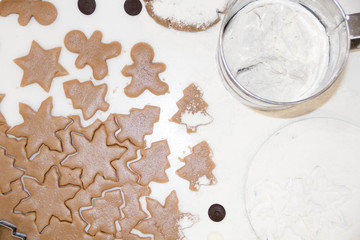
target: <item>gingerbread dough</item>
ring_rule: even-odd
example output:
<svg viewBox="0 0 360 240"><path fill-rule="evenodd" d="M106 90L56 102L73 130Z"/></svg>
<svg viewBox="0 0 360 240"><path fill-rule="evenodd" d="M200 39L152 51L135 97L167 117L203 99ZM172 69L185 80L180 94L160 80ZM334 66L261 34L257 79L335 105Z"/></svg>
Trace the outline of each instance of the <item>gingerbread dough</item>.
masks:
<svg viewBox="0 0 360 240"><path fill-rule="evenodd" d="M104 112L108 110L109 104L105 101L105 97L107 92L107 85L103 84L96 86L90 81L88 81L81 83L77 80L72 80L63 83L64 88L66 97L71 99L74 109L81 109L85 120L90 119L99 110L104 111Z"/></svg>
<svg viewBox="0 0 360 240"><path fill-rule="evenodd" d="M197 131L198 126L210 124L214 120L207 112L208 105L202 98L202 93L199 89L195 84L190 84L187 88L183 90L184 96L176 103L179 109L175 114L170 120L171 121L180 124L185 125L188 133L193 133Z"/></svg>
<svg viewBox="0 0 360 240"><path fill-rule="evenodd" d="M1 171L0 178L0 192L2 193L6 193L10 191L11 191L10 183L18 179L23 175L23 171L20 170L14 167L14 159L11 158L5 155L5 150L1 148L0 149L0 167Z"/></svg>
<svg viewBox="0 0 360 240"><path fill-rule="evenodd" d="M154 239L161 240L168 240L172 239L175 240L179 239L183 239L183 235L181 231L180 221L184 218L192 219L191 214L185 213L180 213L178 206L178 199L175 191L172 191L170 195L166 198L164 207L156 200L149 198L146 199L147 204L147 208L151 215L151 217L140 222L135 228L140 231L146 234L153 234Z"/></svg>
<svg viewBox="0 0 360 240"><path fill-rule="evenodd" d="M198 191L201 184L202 185L212 185L216 183L216 179L211 171L215 168L215 163L212 161L211 156L212 155L210 147L207 142L203 141L192 148L192 153L183 159L179 159L183 162L185 162L185 166L177 170L176 173L181 177L189 181L190 185L189 188L193 191Z"/></svg>
<svg viewBox="0 0 360 240"><path fill-rule="evenodd" d="M16 233L13 228L7 226L2 224L0 220L0 239L3 240L17 240L21 239L23 240L25 239L19 236L16 236Z"/></svg>
<svg viewBox="0 0 360 240"><path fill-rule="evenodd" d="M45 176L45 180L43 184L40 184L34 180L30 178L24 178L25 188L30 192L30 198L20 202L16 209L25 213L34 212L36 213L36 217L35 222L37 226L38 231L40 232L49 224L51 216L55 216L64 221L72 222L71 214L70 210L66 206L65 201L66 201L74 197L77 191L79 191L79 187L71 186L72 185L64 186L59 185L59 176L57 172L55 166L49 170L49 172Z"/></svg>
<svg viewBox="0 0 360 240"><path fill-rule="evenodd" d="M214 1L200 0L195 1L191 0L168 0L164 1L160 0L144 0L146 3L146 9L148 13L157 23L169 28L172 28L176 30L194 32L203 31L213 26L220 21L219 13L223 13L227 10L229 6L234 0L218 0Z"/></svg>
<svg viewBox="0 0 360 240"><path fill-rule="evenodd" d="M18 14L19 16L18 21L20 25L24 26L28 24L33 16L40 24L44 25L48 25L54 22L57 16L57 11L54 5L48 1L36 0L2 0L0 3L0 16L5 17L11 14Z"/></svg>
<svg viewBox="0 0 360 240"><path fill-rule="evenodd" d="M47 145L50 149L58 151L62 151L61 143L55 133L59 130L65 128L68 123L70 123L69 119L62 117L55 117L51 115L52 106L52 96L43 101L37 112L33 111L28 105L21 103L19 105L20 109L20 113L24 119L24 123L16 126L9 130L8 133L17 137L26 137L27 139L26 152L28 157L32 156L33 154L37 152L42 144Z"/></svg>
<svg viewBox="0 0 360 240"><path fill-rule="evenodd" d="M62 165L72 168L81 168L83 171L81 180L85 189L92 183L96 175L99 174L107 179L111 180L116 181L116 174L113 168L110 163L114 160L120 158L126 149L117 145L109 146L106 145L106 134L104 126L101 126L95 133L92 141L87 140L84 136L76 134L72 135L73 142L78 151L78 153L69 157Z"/></svg>
<svg viewBox="0 0 360 240"><path fill-rule="evenodd" d="M137 44L132 48L131 53L131 57L134 63L130 65L125 66L122 71L122 74L127 77L132 77L131 83L124 90L126 95L130 97L137 97L142 94L146 90L148 90L154 94L159 95L165 94L169 89L168 85L164 82L160 80L159 75L160 73L165 71L166 67L165 63L153 63L154 51L152 47L148 44L143 42Z"/></svg>
<svg viewBox="0 0 360 240"><path fill-rule="evenodd" d="M118 42L113 42L109 44L105 44L101 42L102 38L102 33L99 31L95 31L89 39L87 39L86 35L82 32L78 30L75 30L68 33L65 37L65 45L68 50L79 55L75 63L76 67L81 69L88 65L92 68L94 77L95 79L100 80L104 78L108 73L108 69L106 61L108 59L116 57L121 54L121 44Z"/></svg>
<svg viewBox="0 0 360 240"><path fill-rule="evenodd" d="M137 161L130 164L130 168L140 175L140 179L139 183L144 186L148 185L152 181L160 183L164 183L169 181L168 177L165 171L166 169L171 168L167 157L170 155L170 150L168 144L166 140L161 140L163 141L154 142L149 149L141 150L140 154L142 155L141 159Z"/></svg>
<svg viewBox="0 0 360 240"><path fill-rule="evenodd" d="M117 121L121 129L120 133L117 136L120 141L124 141L128 139L134 144L139 147L143 148L147 145L144 139L145 135L152 134L154 122L155 123L159 121L160 108L158 107L146 105L143 109L134 109L136 108L131 109L129 115L123 115L121 114L117 115Z"/></svg>
<svg viewBox="0 0 360 240"><path fill-rule="evenodd" d="M48 50L43 49L36 41L33 41L31 47L30 51L28 55L14 60L16 64L24 70L24 74L21 83L21 88L31 84L35 83L39 84L47 93L50 90L53 78L68 75L68 72L58 63L61 47L56 48Z"/></svg>
<svg viewBox="0 0 360 240"><path fill-rule="evenodd" d="M93 202L93 208L82 211L82 215L87 222L91 224L91 225L88 231L91 235L95 235L99 231L110 234L116 234L116 228L115 221L121 218L120 207L123 202L121 193L118 189L113 191L105 192L104 198L94 199Z"/></svg>

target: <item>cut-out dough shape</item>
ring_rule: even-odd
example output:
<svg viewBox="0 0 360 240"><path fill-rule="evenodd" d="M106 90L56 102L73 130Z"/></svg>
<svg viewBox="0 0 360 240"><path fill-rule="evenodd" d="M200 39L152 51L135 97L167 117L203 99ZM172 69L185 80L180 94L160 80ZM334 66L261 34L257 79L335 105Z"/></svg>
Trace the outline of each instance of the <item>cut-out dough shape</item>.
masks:
<svg viewBox="0 0 360 240"><path fill-rule="evenodd" d="M11 189L10 183L18 179L22 176L24 172L14 167L14 159L11 158L5 155L5 153L4 149L0 148L0 192L2 193L6 193L10 191ZM1 216L0 219L1 221Z"/></svg>
<svg viewBox="0 0 360 240"><path fill-rule="evenodd" d="M0 239L3 240L25 240L25 236L16 232L16 228L15 226L11 226L3 224L0 219Z"/></svg>
<svg viewBox="0 0 360 240"><path fill-rule="evenodd" d="M48 50L43 49L36 41L33 41L31 47L30 51L28 55L14 60L17 65L22 68L24 72L20 87L23 87L35 83L39 84L46 92L49 92L53 79L53 78L68 75L68 72L60 65L58 61L61 49L61 47L56 48Z"/></svg>
<svg viewBox="0 0 360 240"><path fill-rule="evenodd" d="M194 0L144 0L146 3L146 9L148 13L157 23L169 28L172 28L181 31L188 31L192 32L203 31L211 27L220 21L219 13L224 13L228 7L234 0L219 0L215 1L201 0L192 1Z"/></svg>
<svg viewBox="0 0 360 240"><path fill-rule="evenodd" d="M180 221L185 218L190 220L194 217L188 213L180 213L178 206L178 199L175 191L172 191L170 195L166 198L164 207L156 200L149 198L146 199L147 204L147 208L151 215L151 217L140 222L135 228L143 233L148 234L153 234L154 239L160 240L179 239L183 239L182 226L181 228Z"/></svg>
<svg viewBox="0 0 360 240"><path fill-rule="evenodd" d="M9 130L8 133L17 137L26 137L27 139L26 152L28 157L32 156L34 153L38 152L39 148L43 144L47 145L50 149L58 151L62 151L61 142L56 135L56 131L60 130L65 128L70 121L69 119L60 116L55 117L51 115L52 107L52 96L43 101L37 112L31 109L28 105L21 103L19 105L20 109L20 113L24 119L24 123L16 126Z"/></svg>
<svg viewBox="0 0 360 240"><path fill-rule="evenodd" d="M105 97L107 92L107 85L103 84L96 86L90 81L83 82L81 83L77 80L72 80L63 83L65 93L66 97L71 99L74 109L81 109L85 120L90 119L99 110L103 111L107 111L110 105L105 101Z"/></svg>
<svg viewBox="0 0 360 240"><path fill-rule="evenodd" d="M109 146L106 145L106 132L104 126L101 126L95 133L92 141L87 140L84 136L76 134L72 135L74 146L78 149L78 153L69 157L62 165L72 168L81 168L83 171L81 179L85 189L92 183L96 175L99 174L107 179L111 180L116 181L116 174L114 169L110 164L114 159L119 159L126 150L126 149L117 145Z"/></svg>
<svg viewBox="0 0 360 240"><path fill-rule="evenodd" d="M110 234L116 234L116 228L115 221L121 218L120 206L121 206L123 202L121 193L118 189L113 191L105 192L104 198L94 199L93 202L93 208L82 211L82 214L85 220L91 225L88 230L89 234L94 235L99 231Z"/></svg>
<svg viewBox="0 0 360 240"><path fill-rule="evenodd" d="M129 115L123 115L121 114L117 115L117 121L121 129L120 133L117 136L120 141L130 140L135 145L142 148L146 146L146 143L144 139L145 135L152 134L153 130L153 125L159 121L160 107L150 106L146 105L144 109L131 109Z"/></svg>
<svg viewBox="0 0 360 240"><path fill-rule="evenodd" d="M156 95L161 95L167 93L169 88L168 85L164 82L160 80L159 75L160 73L165 71L166 67L164 63L153 63L154 55L154 50L149 44L145 43L138 43L132 48L131 53L131 57L134 63L130 65L125 66L122 71L122 74L127 77L132 77L131 83L124 89L126 95L130 97L137 97L142 94L145 90L149 90L151 92Z"/></svg>
<svg viewBox="0 0 360 240"><path fill-rule="evenodd" d="M198 126L210 124L214 120L207 112L208 105L202 98L202 93L199 89L195 84L191 84L183 91L184 95L180 100L176 103L179 109L175 114L170 120L171 121L180 124L185 125L188 133L193 133L197 131Z"/></svg>
<svg viewBox="0 0 360 240"><path fill-rule="evenodd" d="M139 183L144 186L148 185L152 181L160 183L164 183L169 181L168 177L165 171L166 169L171 168L167 157L170 155L170 150L168 144L166 140L161 141L152 143L150 148L141 151L141 159L137 161L130 164L130 168L140 175L140 179Z"/></svg>
<svg viewBox="0 0 360 240"><path fill-rule="evenodd" d="M19 204L15 209L25 213L34 212L36 213L36 218L35 222L38 230L40 232L48 225L52 216L55 216L62 220L71 222L72 220L70 211L67 207L65 201L66 201L74 197L77 191L79 191L79 187L71 186L72 185L64 186L59 185L59 176L57 172L55 167L52 167L47 174L46 172L44 183L40 184L36 181L30 178L25 178L23 179L25 187L30 193L30 198L26 199Z"/></svg>
<svg viewBox="0 0 360 240"><path fill-rule="evenodd" d="M216 179L212 172L216 165L211 158L212 153L210 147L207 142L203 141L192 148L192 153L183 159L179 159L183 162L185 162L185 166L177 170L176 173L181 177L189 181L190 185L189 188L193 191L198 191L201 184L202 185L212 185L216 183Z"/></svg>
<svg viewBox="0 0 360 240"><path fill-rule="evenodd" d="M57 11L54 5L48 1L36 0L2 0L0 3L0 16L5 17L11 14L19 14L18 20L19 24L23 26L27 25L33 16L37 21L37 22L43 25L48 25L54 22L57 17Z"/></svg>
<svg viewBox="0 0 360 240"><path fill-rule="evenodd" d="M108 69L106 61L111 58L117 57L121 52L121 44L118 42L114 42L107 44L101 43L102 37L102 33L99 31L95 31L89 39L87 39L86 35L82 32L78 30L75 30L68 33L65 37L65 45L68 50L79 55L75 63L76 67L80 69L88 65L92 68L94 77L95 79L100 80L104 78L108 73Z"/></svg>

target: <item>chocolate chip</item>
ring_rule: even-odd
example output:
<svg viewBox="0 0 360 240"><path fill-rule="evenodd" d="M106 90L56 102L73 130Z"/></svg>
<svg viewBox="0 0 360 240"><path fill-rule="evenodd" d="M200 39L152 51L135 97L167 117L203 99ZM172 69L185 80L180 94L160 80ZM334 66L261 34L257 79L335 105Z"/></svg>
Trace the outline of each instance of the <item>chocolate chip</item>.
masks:
<svg viewBox="0 0 360 240"><path fill-rule="evenodd" d="M222 205L218 204L214 204L209 208L208 213L210 219L215 222L219 222L223 220L225 218L226 214L225 208Z"/></svg>
<svg viewBox="0 0 360 240"><path fill-rule="evenodd" d="M124 4L124 8L126 13L132 16L136 16L137 15L141 12L142 8L142 3L138 0L126 0Z"/></svg>
<svg viewBox="0 0 360 240"><path fill-rule="evenodd" d="M81 12L86 15L90 15L94 12L96 8L96 4L95 0L78 0L78 7Z"/></svg>

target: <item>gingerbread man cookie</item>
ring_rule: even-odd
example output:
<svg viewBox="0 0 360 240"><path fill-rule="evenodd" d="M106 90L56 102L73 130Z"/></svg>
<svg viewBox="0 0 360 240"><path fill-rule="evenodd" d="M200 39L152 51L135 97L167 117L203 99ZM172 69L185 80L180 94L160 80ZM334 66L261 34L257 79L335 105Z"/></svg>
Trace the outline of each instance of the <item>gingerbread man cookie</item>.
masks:
<svg viewBox="0 0 360 240"><path fill-rule="evenodd" d="M34 17L40 24L44 25L48 25L54 22L57 16L57 11L55 7L52 3L46 1L38 0L2 0L0 3L0 16L5 17L9 15L14 13L19 15L18 21L20 25L24 26L28 24L31 18Z"/></svg>
<svg viewBox="0 0 360 240"><path fill-rule="evenodd" d="M168 85L164 82L160 80L159 75L160 73L165 71L166 67L165 63L153 63L154 55L154 50L149 44L145 43L138 43L132 48L131 53L131 57L134 63L132 65L128 65L123 68L122 74L127 77L132 77L131 83L124 90L126 95L130 97L137 97L142 94L145 90L149 90L151 92L156 95L161 95L167 93L169 88Z"/></svg>
<svg viewBox="0 0 360 240"><path fill-rule="evenodd" d="M103 34L99 31L95 31L89 39L87 39L86 35L82 32L78 30L75 30L68 33L65 37L65 45L68 50L79 55L75 63L76 67L80 69L88 65L92 68L94 77L95 79L100 80L104 78L108 73L108 69L106 61L111 58L117 57L121 52L121 44L118 42L113 42L106 44L101 42Z"/></svg>

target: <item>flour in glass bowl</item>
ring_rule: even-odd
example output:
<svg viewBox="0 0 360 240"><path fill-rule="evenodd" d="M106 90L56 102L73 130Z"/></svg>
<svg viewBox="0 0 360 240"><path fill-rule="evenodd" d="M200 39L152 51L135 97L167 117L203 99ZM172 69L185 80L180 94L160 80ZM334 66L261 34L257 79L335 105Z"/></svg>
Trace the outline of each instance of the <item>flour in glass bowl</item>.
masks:
<svg viewBox="0 0 360 240"><path fill-rule="evenodd" d="M224 55L231 72L240 84L252 93L264 99L279 102L288 102L300 100L308 97L314 93L326 73L329 57L329 40L324 27L314 15L300 4L287 0L260 0L249 4L237 13L225 30L223 41Z"/></svg>

